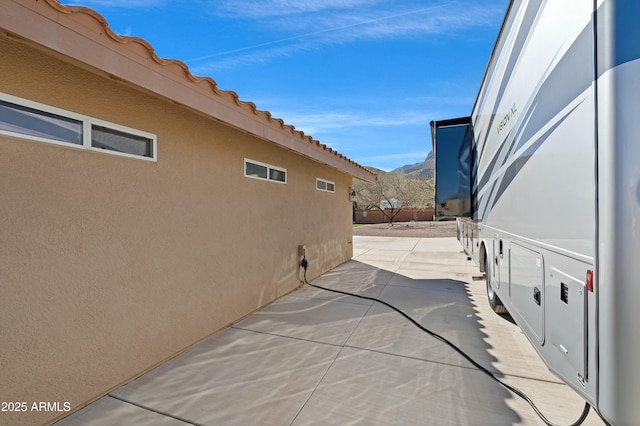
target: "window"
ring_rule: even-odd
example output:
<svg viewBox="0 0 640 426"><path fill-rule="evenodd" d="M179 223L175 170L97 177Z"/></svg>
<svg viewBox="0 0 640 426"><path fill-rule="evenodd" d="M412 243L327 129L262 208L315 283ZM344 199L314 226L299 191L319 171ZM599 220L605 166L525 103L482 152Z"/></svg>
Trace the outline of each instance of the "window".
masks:
<svg viewBox="0 0 640 426"><path fill-rule="evenodd" d="M137 158L156 160L156 136L151 134L98 120L78 114L8 95L0 93L0 134L8 135L33 140L105 152Z"/></svg>
<svg viewBox="0 0 640 426"><path fill-rule="evenodd" d="M270 171L269 178L271 180L282 182L286 182L286 171L270 168L269 173Z"/></svg>
<svg viewBox="0 0 640 426"><path fill-rule="evenodd" d="M335 184L336 183L318 178L316 180L316 189L319 190L329 192L335 192Z"/></svg>
<svg viewBox="0 0 640 426"><path fill-rule="evenodd" d="M82 145L82 121L76 120L12 103L0 100L0 130L12 133L17 133L30 136L75 144Z"/></svg>
<svg viewBox="0 0 640 426"><path fill-rule="evenodd" d="M245 160L245 176L263 179L267 179L268 175L268 167L250 162Z"/></svg>
<svg viewBox="0 0 640 426"><path fill-rule="evenodd" d="M133 135L128 133L108 128L108 127L97 125L92 125L92 133L91 135L92 143L91 147L103 149L145 157L153 157L153 139L142 136Z"/></svg>
<svg viewBox="0 0 640 426"><path fill-rule="evenodd" d="M262 163L249 159L245 159L245 176L247 177L278 182L282 183L286 183L286 169L281 168Z"/></svg>

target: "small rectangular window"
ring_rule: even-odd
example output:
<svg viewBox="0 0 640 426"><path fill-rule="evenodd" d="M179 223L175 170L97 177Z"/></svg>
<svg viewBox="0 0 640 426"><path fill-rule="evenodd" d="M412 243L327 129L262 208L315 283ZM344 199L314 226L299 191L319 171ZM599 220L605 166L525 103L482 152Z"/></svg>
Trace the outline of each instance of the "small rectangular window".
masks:
<svg viewBox="0 0 640 426"><path fill-rule="evenodd" d="M65 117L55 114L0 100L0 130L60 142L65 142L77 145L83 145L83 125L82 121Z"/></svg>
<svg viewBox="0 0 640 426"><path fill-rule="evenodd" d="M335 192L335 183L333 182L318 178L316 180L316 189L319 190L329 192Z"/></svg>
<svg viewBox="0 0 640 426"><path fill-rule="evenodd" d="M253 160L245 159L245 177L248 177L284 183L286 183L286 169L281 168L262 163Z"/></svg>
<svg viewBox="0 0 640 426"><path fill-rule="evenodd" d="M153 156L153 140L146 137L135 135L98 125L92 125L91 136L91 147L104 149L122 153L152 158Z"/></svg>
<svg viewBox="0 0 640 426"><path fill-rule="evenodd" d="M270 180L273 180L281 182L286 182L286 174L284 171L276 169L270 169Z"/></svg>
<svg viewBox="0 0 640 426"><path fill-rule="evenodd" d="M265 166L253 163L246 161L245 164L245 176L259 178L263 179L267 179L268 168Z"/></svg>
<svg viewBox="0 0 640 426"><path fill-rule="evenodd" d="M67 146L72 146L89 150L98 150L106 152L156 161L156 136L151 134L96 119L42 104L15 97L11 95L0 93L0 133L16 137Z"/></svg>

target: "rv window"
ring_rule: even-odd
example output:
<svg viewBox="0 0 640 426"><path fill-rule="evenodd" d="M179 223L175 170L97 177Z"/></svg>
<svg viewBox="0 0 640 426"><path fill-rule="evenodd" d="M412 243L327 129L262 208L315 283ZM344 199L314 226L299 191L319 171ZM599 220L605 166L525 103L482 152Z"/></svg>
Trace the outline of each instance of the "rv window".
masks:
<svg viewBox="0 0 640 426"><path fill-rule="evenodd" d="M471 217L471 142L468 137L469 124L439 125L435 130L434 149L436 168L435 190L436 216L443 217Z"/></svg>

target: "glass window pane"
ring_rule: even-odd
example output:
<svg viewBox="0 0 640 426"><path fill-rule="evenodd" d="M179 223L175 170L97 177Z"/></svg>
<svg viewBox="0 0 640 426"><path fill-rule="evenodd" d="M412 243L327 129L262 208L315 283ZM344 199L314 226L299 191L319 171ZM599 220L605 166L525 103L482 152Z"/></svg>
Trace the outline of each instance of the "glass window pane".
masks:
<svg viewBox="0 0 640 426"><path fill-rule="evenodd" d="M317 189L324 190L326 190L326 182L325 182L321 180L317 180Z"/></svg>
<svg viewBox="0 0 640 426"><path fill-rule="evenodd" d="M282 182L286 182L286 173L283 171L275 169L270 169L270 179L273 180Z"/></svg>
<svg viewBox="0 0 640 426"><path fill-rule="evenodd" d="M18 105L3 101L0 101L0 130L2 130L74 144L82 145L82 122L80 121Z"/></svg>
<svg viewBox="0 0 640 426"><path fill-rule="evenodd" d="M435 137L435 162L438 171L435 192L436 216L461 217L468 217L471 213L471 165L470 154L471 140L467 137L472 135L469 124L455 124L453 125L446 125L436 128Z"/></svg>
<svg viewBox="0 0 640 426"><path fill-rule="evenodd" d="M245 172L246 176L258 177L259 178L267 179L267 167L249 162L245 162Z"/></svg>
<svg viewBox="0 0 640 426"><path fill-rule="evenodd" d="M92 147L105 149L113 151L148 157L153 157L153 143L152 139L140 136L134 135L97 125L92 125Z"/></svg>
<svg viewBox="0 0 640 426"><path fill-rule="evenodd" d="M332 183L327 182L327 190L333 192L335 191L335 185Z"/></svg>

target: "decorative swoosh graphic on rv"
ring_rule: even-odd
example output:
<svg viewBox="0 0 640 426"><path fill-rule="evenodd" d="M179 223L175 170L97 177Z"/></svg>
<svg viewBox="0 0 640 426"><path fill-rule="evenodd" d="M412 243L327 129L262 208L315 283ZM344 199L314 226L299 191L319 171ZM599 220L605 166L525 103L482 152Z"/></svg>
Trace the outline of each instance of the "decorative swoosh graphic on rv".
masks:
<svg viewBox="0 0 640 426"><path fill-rule="evenodd" d="M551 71L547 70L543 75L549 75L536 88L534 97L524 108L524 114L519 118L515 133L509 132L489 164L480 182L480 187L485 187L494 172L508 162L515 153L568 104L587 89L592 83L591 68L580 66L581 59L590 57L592 45L592 38L590 27L586 27ZM550 62L555 62L556 55Z"/></svg>
<svg viewBox="0 0 640 426"><path fill-rule="evenodd" d="M516 136L519 142L516 150L529 140L536 132L552 120L559 112L593 84L593 68L583 66L584 59L592 56L593 43L591 26L584 29L557 64L536 95L534 102L538 107L531 109L526 118L528 122L526 127L522 129L522 133Z"/></svg>
<svg viewBox="0 0 640 426"><path fill-rule="evenodd" d="M493 197L491 203L491 207L487 209L488 203L485 204L485 208L482 218L487 210L491 211L516 176L534 154L543 144L548 138L573 112L583 102L581 102L565 114L530 146L515 159L509 167L505 171L502 176L493 183L489 196L489 201ZM479 200L480 206L482 204Z"/></svg>
<svg viewBox="0 0 640 426"><path fill-rule="evenodd" d="M500 146L480 180L480 187L488 187L491 176L495 176L497 170L507 164L512 163L504 174L494 181L489 192L482 195L486 202L479 202L478 207L483 209L479 213L479 218L484 218L487 212L491 210L504 191L533 154L547 138L548 132L531 146L536 148L530 148L515 158L516 153L538 132L558 115L562 109L576 99L593 84L593 67L584 65L584 58L590 58L593 44L592 27L587 25L551 71L538 87L533 98L524 108L523 114L519 117L517 122ZM567 117L563 116L553 127L554 128ZM525 154L529 156L524 161L521 157Z"/></svg>
<svg viewBox="0 0 640 426"><path fill-rule="evenodd" d="M500 104L507 86L510 81L521 53L525 46L526 42L533 31L537 16L542 4L542 0L534 0L529 2L525 15L520 26L514 43L509 56L509 61L501 78L501 84L494 104L491 109L493 112L487 129L492 129L494 121L496 117L498 105ZM496 78L494 71L496 64L492 63L488 70L486 75L492 78ZM486 141L489 136L488 131L481 144L481 149L480 156L483 156L483 151L486 146ZM496 46L496 52L501 50L503 46ZM508 32L509 28L506 27L501 30ZM480 109L484 109L482 104L479 104ZM513 25L513 21L510 21L509 27Z"/></svg>

